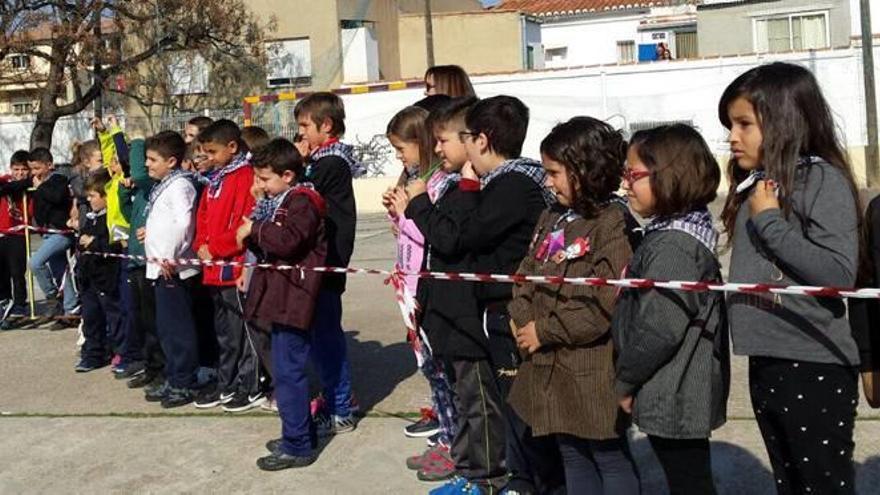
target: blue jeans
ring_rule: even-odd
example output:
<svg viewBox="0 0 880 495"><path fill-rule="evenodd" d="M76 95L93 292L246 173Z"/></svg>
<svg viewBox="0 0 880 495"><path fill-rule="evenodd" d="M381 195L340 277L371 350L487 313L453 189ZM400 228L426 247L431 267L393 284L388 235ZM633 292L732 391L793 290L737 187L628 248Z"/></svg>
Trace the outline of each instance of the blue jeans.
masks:
<svg viewBox="0 0 880 495"><path fill-rule="evenodd" d="M40 288L49 301L57 297L58 291L58 285L55 277L63 278L63 306L65 314L73 314L78 302L73 284L72 275L68 267L66 252L72 245L72 238L68 236L59 234L49 234L43 236L43 241L39 248L31 257L30 266Z"/></svg>
<svg viewBox="0 0 880 495"><path fill-rule="evenodd" d="M342 311L341 294L326 290L320 290L318 297L311 327L311 359L320 377L328 414L347 418L351 413L352 391L350 369L344 332L341 325Z"/></svg>
<svg viewBox="0 0 880 495"><path fill-rule="evenodd" d="M567 492L572 494L579 493L614 495L638 495L640 491L640 480L629 449L628 441L625 435L617 439L601 440L590 440L567 435L557 435L556 437L564 464Z"/></svg>
<svg viewBox="0 0 880 495"><path fill-rule="evenodd" d="M309 385L305 368L308 360L310 348L310 337L307 331L297 328L273 323L271 345L273 382L275 386L274 396L277 403L282 423L282 439L281 450L288 455L307 456L312 455L312 444L313 430L309 404Z"/></svg>
<svg viewBox="0 0 880 495"><path fill-rule="evenodd" d="M181 281L176 275L172 280L159 279L155 281L156 325L159 341L166 357L165 375L170 385L175 388L195 388L198 383L197 375L199 364L198 339L193 318L191 293L192 279Z"/></svg>

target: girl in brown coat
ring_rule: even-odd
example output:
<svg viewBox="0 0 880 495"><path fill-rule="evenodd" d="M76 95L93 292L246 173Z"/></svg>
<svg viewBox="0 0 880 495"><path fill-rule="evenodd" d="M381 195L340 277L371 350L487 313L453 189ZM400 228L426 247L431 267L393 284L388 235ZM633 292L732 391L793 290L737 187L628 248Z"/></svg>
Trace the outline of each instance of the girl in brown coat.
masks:
<svg viewBox="0 0 880 495"><path fill-rule="evenodd" d="M554 435L563 460L568 494L580 493L625 495L639 493L639 480L624 436L630 419L619 407L614 390L613 344L610 333L610 321L616 297L614 288L579 285L547 285L527 283L515 288L510 310L518 345L526 357L518 372L509 400L516 412L531 428L535 436ZM555 127L541 144L542 161L548 176L547 183L557 196L558 205L547 209L539 219L529 252L517 272L521 274L549 276L618 278L629 261L633 248L629 237L634 221L615 192L619 188L627 146L620 134L605 123L589 117L577 117Z"/></svg>

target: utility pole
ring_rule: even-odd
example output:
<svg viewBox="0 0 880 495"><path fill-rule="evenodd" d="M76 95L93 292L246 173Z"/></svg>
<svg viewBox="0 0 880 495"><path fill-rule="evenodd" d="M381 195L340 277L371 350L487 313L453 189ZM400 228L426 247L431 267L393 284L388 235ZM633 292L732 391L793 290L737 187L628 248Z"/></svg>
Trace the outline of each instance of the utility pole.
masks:
<svg viewBox="0 0 880 495"><path fill-rule="evenodd" d="M102 56L103 52L102 31L102 22L103 0L99 0L96 4L94 13L95 19L95 24L93 33L95 40L95 46L93 74L94 83L98 85L99 90L93 104L94 108L94 117L100 119L103 117L103 95Z"/></svg>
<svg viewBox="0 0 880 495"><path fill-rule="evenodd" d="M880 149L878 149L878 127L877 104L874 70L873 47L873 36L871 23L870 0L860 0L861 36L865 97L867 133L868 141L865 151L865 162L868 187L880 187Z"/></svg>
<svg viewBox="0 0 880 495"><path fill-rule="evenodd" d="M425 29L427 53L427 66L432 68L435 64L434 53L433 30L431 0L424 0L425 4Z"/></svg>

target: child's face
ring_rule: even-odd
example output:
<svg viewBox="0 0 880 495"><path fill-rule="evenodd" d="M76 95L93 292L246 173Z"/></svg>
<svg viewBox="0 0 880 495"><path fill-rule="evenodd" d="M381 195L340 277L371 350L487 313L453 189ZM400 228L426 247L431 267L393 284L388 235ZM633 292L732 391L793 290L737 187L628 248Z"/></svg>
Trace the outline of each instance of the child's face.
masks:
<svg viewBox="0 0 880 495"><path fill-rule="evenodd" d="M16 181L21 180L28 178L30 171L27 164L19 163L11 165L11 173L12 179Z"/></svg>
<svg viewBox="0 0 880 495"><path fill-rule="evenodd" d="M648 169L639 157L635 146L631 146L627 152L627 163L624 174L623 187L627 192L627 194L631 208L642 217L649 217L653 216L655 205L655 199L651 187L651 182L650 173Z"/></svg>
<svg viewBox="0 0 880 495"><path fill-rule="evenodd" d="M184 140L186 144L190 144L198 137L199 131L198 127L194 125L190 124L186 124L184 131Z"/></svg>
<svg viewBox="0 0 880 495"><path fill-rule="evenodd" d="M102 195L96 191L88 191L87 195L87 199L92 211L97 212L107 207L106 197Z"/></svg>
<svg viewBox="0 0 880 495"><path fill-rule="evenodd" d="M307 142L311 151L318 149L322 145L331 137L330 132L332 128L332 123L327 119L320 125L316 124L309 114L301 114L297 119L299 134L303 141Z"/></svg>
<svg viewBox="0 0 880 495"><path fill-rule="evenodd" d="M210 166L215 167L223 167L229 164L238 153L239 149L237 142L233 141L224 144L215 142L201 143L201 152L206 156Z"/></svg>
<svg viewBox="0 0 880 495"><path fill-rule="evenodd" d="M571 180L567 170L564 165L542 154L542 161L543 167L546 173L546 179L545 184L555 195L557 200L562 206L571 207L574 202L575 194L578 190L577 183Z"/></svg>
<svg viewBox="0 0 880 495"><path fill-rule="evenodd" d="M52 165L45 162L39 161L29 161L28 166L30 170L32 176L36 177L39 179L44 179L49 173Z"/></svg>
<svg viewBox="0 0 880 495"><path fill-rule="evenodd" d="M740 168L749 171L757 169L760 165L760 152L763 138L759 120L753 105L745 97L739 97L732 102L728 108L728 117L731 123L730 133L728 138L732 156Z"/></svg>
<svg viewBox="0 0 880 495"><path fill-rule="evenodd" d="M462 131L460 135L465 147L468 159L471 163L478 176L482 177L491 171L491 164L487 158L489 157L488 140L485 134L480 133L476 135L468 131Z"/></svg>
<svg viewBox="0 0 880 495"><path fill-rule="evenodd" d="M442 165L443 170L448 173L458 172L468 160L466 149L464 144L458 134L458 129L454 128L444 127L435 130L434 135L436 142L435 153L443 160Z"/></svg>
<svg viewBox="0 0 880 495"><path fill-rule="evenodd" d="M283 193L289 189L295 181L295 176L292 171L286 170L283 174L279 175L270 167L258 168L254 168L255 174L255 185L264 192L267 196L272 197Z"/></svg>
<svg viewBox="0 0 880 495"><path fill-rule="evenodd" d="M388 137L389 141L396 152L396 158L407 168L411 168L419 166L420 156L420 148L418 142L410 142L404 141L394 134L390 134Z"/></svg>
<svg viewBox="0 0 880 495"><path fill-rule="evenodd" d="M88 171L91 172L98 170L103 166L103 159L102 154L100 150L94 150L88 157L85 163L83 164Z"/></svg>
<svg viewBox="0 0 880 495"><path fill-rule="evenodd" d="M148 149L146 152L146 165L149 177L155 180L161 180L172 172L177 164L177 160L173 157L167 158L162 157L157 151Z"/></svg>

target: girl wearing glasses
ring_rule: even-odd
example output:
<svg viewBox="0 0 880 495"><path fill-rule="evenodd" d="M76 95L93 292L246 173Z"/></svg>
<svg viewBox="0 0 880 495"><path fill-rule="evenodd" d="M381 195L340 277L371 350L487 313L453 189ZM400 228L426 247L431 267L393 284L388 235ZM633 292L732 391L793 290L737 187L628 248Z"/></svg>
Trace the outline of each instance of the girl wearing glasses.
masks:
<svg viewBox="0 0 880 495"><path fill-rule="evenodd" d="M671 494L715 494L711 469L709 443L710 432L725 423L729 381L728 339L723 294L716 292L693 292L647 287L623 290L615 308L612 329L617 354L615 390L621 407L647 437L663 468ZM630 142L623 182L631 208L642 217L651 219L627 269L627 278L658 280L721 281L720 267L715 252L718 237L707 205L715 198L720 179L720 169L704 140L693 128L683 125L671 125L636 133Z"/></svg>

